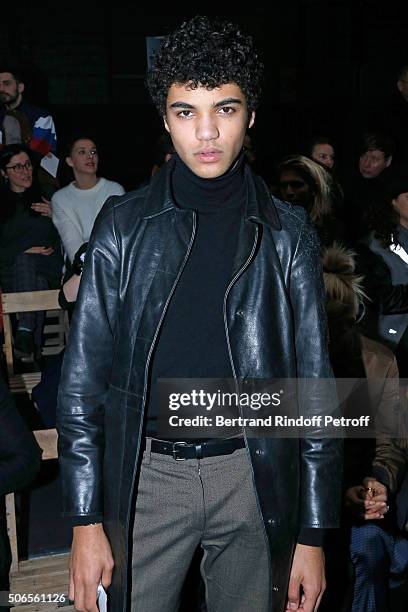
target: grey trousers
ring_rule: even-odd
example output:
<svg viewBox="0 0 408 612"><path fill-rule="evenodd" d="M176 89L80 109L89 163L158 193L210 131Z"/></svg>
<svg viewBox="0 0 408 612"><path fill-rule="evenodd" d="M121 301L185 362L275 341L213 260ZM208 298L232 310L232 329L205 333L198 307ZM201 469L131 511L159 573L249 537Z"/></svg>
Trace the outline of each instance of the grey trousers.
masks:
<svg viewBox="0 0 408 612"><path fill-rule="evenodd" d="M204 552L200 571L205 582L208 612L269 612L270 574L267 548L262 521L257 506L250 463L245 448L236 451L230 455L177 461L170 456L151 453L148 439L142 462L137 495L133 539L131 611L136 612L176 612L179 607L182 586L196 548L200 544Z"/></svg>

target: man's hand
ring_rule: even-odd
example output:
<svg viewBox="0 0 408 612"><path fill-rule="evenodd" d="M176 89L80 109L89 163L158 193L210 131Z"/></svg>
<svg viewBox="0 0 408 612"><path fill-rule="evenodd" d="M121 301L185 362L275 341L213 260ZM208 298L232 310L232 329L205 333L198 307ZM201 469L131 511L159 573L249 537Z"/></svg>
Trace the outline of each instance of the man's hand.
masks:
<svg viewBox="0 0 408 612"><path fill-rule="evenodd" d="M374 520L383 519L385 514L389 508L387 504L387 490L385 486L372 478L366 478L363 482L363 486L354 486L349 488L346 492L345 497L346 505L353 514L366 520Z"/></svg>
<svg viewBox="0 0 408 612"><path fill-rule="evenodd" d="M287 606L286 611L301 610L304 612L313 612L317 610L326 586L325 577L324 553L322 547L317 547L297 544L295 549L289 582Z"/></svg>
<svg viewBox="0 0 408 612"><path fill-rule="evenodd" d="M105 589L110 585L114 564L109 542L103 530L102 524L91 525L74 527L74 531L69 570L70 576L69 599L74 600L76 610L83 612L98 612L96 601L97 588L100 582Z"/></svg>

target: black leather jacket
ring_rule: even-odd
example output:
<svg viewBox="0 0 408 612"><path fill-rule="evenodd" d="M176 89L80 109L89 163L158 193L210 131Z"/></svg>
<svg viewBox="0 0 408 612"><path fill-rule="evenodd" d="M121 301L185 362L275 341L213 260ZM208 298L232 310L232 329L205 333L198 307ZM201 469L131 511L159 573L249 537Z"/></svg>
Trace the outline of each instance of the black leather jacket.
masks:
<svg viewBox="0 0 408 612"><path fill-rule="evenodd" d="M102 521L112 546L115 563L113 582L110 591L111 610L126 610L127 569L129 564L128 540L131 534L132 498L134 494L150 359L167 306L188 258L195 236L196 220L194 211L178 209L171 198L170 177L172 166L170 161L155 177L150 185L133 193L109 199L100 213L91 236L62 372L57 418L65 516L87 516L94 521ZM234 377L243 378L328 378L332 376L327 347L324 293L318 243L303 211L272 198L263 182L247 168L248 202L240 230L233 277L225 295L224 314L226 334ZM283 610L294 544L300 527L337 527L340 502L341 444L333 439L253 439L246 440L254 475L254 481L271 553L270 557L274 611ZM331 399L315 396L308 407L315 415L332 411Z"/></svg>

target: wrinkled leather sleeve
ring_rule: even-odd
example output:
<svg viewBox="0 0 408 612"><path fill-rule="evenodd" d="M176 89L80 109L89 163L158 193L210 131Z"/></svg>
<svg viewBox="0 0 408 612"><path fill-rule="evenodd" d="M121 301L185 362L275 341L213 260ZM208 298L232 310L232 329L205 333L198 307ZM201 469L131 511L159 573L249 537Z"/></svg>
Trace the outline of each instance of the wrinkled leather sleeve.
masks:
<svg viewBox="0 0 408 612"><path fill-rule="evenodd" d="M329 359L327 340L327 328L324 304L325 296L319 245L317 235L306 221L301 231L292 264L291 283L290 288L295 328L295 339L297 362L297 376L304 381L305 386L299 388L299 401L301 413L309 416L331 414L338 417L335 384ZM342 440L319 437L319 428L315 429L313 437L301 439L301 476L300 529L317 527L322 528L332 528L338 526L341 500L342 462ZM326 379L325 383L320 383L321 379Z"/></svg>
<svg viewBox="0 0 408 612"><path fill-rule="evenodd" d="M102 464L104 449L104 407L112 365L118 290L119 266L119 253L114 228L114 198L109 198L96 219L88 248L77 301L72 320L61 376L57 412L57 426L59 437L59 459L62 478L63 512L65 516L89 517L90 522L100 522L103 516Z"/></svg>

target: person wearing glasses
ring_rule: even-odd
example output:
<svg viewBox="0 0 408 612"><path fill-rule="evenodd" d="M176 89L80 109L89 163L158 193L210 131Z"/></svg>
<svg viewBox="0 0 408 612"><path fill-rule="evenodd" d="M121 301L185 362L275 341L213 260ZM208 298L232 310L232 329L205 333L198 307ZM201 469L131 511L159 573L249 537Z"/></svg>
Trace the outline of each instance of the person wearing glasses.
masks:
<svg viewBox="0 0 408 612"><path fill-rule="evenodd" d="M71 141L67 149L66 164L71 169L74 180L65 187L54 193L52 197L52 215L53 221L60 234L64 249L71 264L77 251L89 239L94 222L105 201L111 196L124 194L124 189L120 184L97 176L99 157L95 141L85 135Z"/></svg>
<svg viewBox="0 0 408 612"><path fill-rule="evenodd" d="M30 150L23 145L13 144L3 148L0 153L1 188L0 193L0 284L4 292L33 291L59 287L62 268L62 257L58 233L51 219L51 203L43 197L39 187L33 177L33 162ZM40 353L44 315L41 311L35 313L19 313L14 346L16 357L25 360L31 360Z"/></svg>

